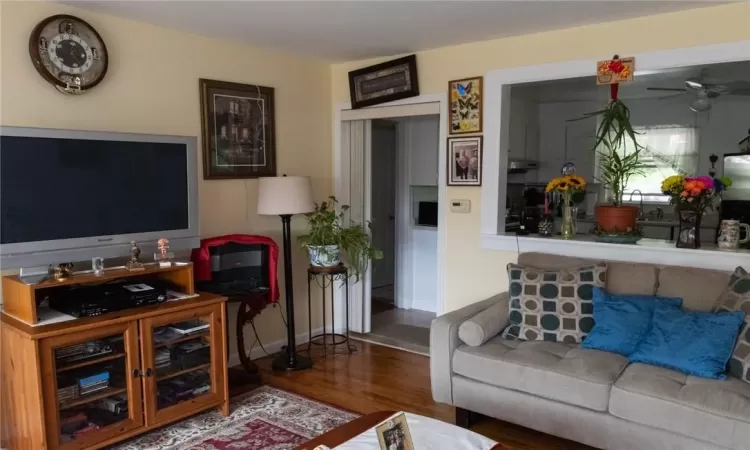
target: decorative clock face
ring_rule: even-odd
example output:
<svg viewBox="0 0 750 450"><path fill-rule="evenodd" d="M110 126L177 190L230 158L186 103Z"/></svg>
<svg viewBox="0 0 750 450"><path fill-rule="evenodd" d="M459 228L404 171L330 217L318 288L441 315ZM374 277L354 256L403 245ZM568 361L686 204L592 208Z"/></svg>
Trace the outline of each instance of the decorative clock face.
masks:
<svg viewBox="0 0 750 450"><path fill-rule="evenodd" d="M106 47L101 37L87 22L73 16L65 15L56 15L45 19L36 26L31 35L29 44L30 56L37 70L46 80L54 85L61 91L67 93L82 93L98 84L103 78L106 73L108 64L108 56Z"/></svg>

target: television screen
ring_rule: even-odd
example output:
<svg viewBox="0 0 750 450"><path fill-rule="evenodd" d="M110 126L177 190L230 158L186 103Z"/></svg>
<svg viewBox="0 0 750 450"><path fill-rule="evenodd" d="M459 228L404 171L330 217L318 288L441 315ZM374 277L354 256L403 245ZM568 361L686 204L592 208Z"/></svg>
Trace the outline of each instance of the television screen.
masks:
<svg viewBox="0 0 750 450"><path fill-rule="evenodd" d="M120 141L11 136L3 135L0 139L0 243L7 244L185 229L189 228L189 207L187 158L186 145L177 143Z"/></svg>

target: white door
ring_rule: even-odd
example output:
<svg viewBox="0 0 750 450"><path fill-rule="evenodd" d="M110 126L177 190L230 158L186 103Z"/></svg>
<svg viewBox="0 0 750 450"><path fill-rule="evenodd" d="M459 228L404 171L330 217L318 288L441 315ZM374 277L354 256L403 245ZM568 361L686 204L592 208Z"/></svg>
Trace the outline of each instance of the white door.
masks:
<svg viewBox="0 0 750 450"><path fill-rule="evenodd" d="M370 181L369 172L364 170L369 164L369 158L371 142L371 120L353 120L341 122L341 173L340 184L336 186L336 194L340 204L350 205L347 218L356 223L362 224L369 220L369 196L366 196ZM358 282L353 277L349 281L349 322L351 331L362 333L370 332L370 273L369 269ZM345 323L344 308L336 309L336 323Z"/></svg>
<svg viewBox="0 0 750 450"><path fill-rule="evenodd" d="M375 119L372 123L371 168L371 229L373 245L383 252L383 259L372 262L372 288L394 285L395 265L396 184L397 130L396 122Z"/></svg>

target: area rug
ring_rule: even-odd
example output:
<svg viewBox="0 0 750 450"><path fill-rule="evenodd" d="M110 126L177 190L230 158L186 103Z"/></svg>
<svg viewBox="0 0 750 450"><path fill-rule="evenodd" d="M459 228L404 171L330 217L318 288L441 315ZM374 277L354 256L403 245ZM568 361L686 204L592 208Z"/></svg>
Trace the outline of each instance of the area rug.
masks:
<svg viewBox="0 0 750 450"><path fill-rule="evenodd" d="M114 447L109 450L280 450L291 449L327 431L355 419L357 415L288 392L265 386L232 400L230 417L224 417L216 410L193 417L151 432L143 436Z"/></svg>

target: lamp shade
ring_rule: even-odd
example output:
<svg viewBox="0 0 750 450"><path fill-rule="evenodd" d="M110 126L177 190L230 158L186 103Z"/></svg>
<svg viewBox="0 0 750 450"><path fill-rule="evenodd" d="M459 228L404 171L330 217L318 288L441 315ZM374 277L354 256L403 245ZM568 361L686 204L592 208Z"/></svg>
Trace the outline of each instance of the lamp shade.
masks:
<svg viewBox="0 0 750 450"><path fill-rule="evenodd" d="M261 215L290 215L310 212L314 210L314 203L312 194L311 181L309 177L299 176L283 176L279 177L267 177L259 178L258 187L257 213Z"/></svg>

